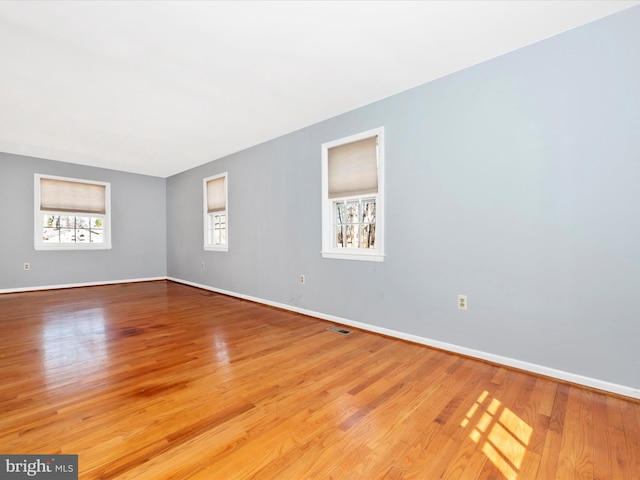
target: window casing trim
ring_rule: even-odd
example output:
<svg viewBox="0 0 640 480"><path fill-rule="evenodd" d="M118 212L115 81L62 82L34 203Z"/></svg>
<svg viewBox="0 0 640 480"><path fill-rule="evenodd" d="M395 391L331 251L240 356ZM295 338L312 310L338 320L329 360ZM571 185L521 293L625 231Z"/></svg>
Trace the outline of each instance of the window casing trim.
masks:
<svg viewBox="0 0 640 480"><path fill-rule="evenodd" d="M111 239L111 210L110 183L90 180L41 174L34 174L34 250L106 250L112 248ZM47 210L41 210L41 179L55 180L74 183L94 185L99 185L104 187L105 203L105 214L100 214L88 212ZM104 241L100 243L74 243L70 242L60 243L45 243L43 240L43 215L78 217L90 217L102 219L102 229Z"/></svg>
<svg viewBox="0 0 640 480"><path fill-rule="evenodd" d="M203 226L204 228L203 247L205 251L219 251L224 252L228 251L229 239L229 226L228 203L228 172L224 172L203 179ZM224 196L225 206L224 210L208 213L208 195L207 186L208 182L215 180L220 178L224 178ZM225 244L217 244L209 242L210 218L211 215L224 215L225 223Z"/></svg>
<svg viewBox="0 0 640 480"><path fill-rule="evenodd" d="M322 249L321 254L323 258L384 262L384 135L384 127L380 127L322 144ZM334 147L366 139L377 136L377 159L378 191L374 194L329 198L329 150ZM375 248L351 248L339 247L334 244L333 229L333 207L336 202L361 198L371 198L375 198L376 206L376 213L375 228L376 232L375 243Z"/></svg>

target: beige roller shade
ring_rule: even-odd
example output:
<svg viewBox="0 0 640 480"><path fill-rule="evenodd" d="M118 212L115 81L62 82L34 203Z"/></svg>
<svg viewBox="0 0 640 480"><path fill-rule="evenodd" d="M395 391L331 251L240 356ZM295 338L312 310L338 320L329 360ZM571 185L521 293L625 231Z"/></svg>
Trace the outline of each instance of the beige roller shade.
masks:
<svg viewBox="0 0 640 480"><path fill-rule="evenodd" d="M225 178L224 176L208 181L207 184L207 212L210 213L222 211L226 209Z"/></svg>
<svg viewBox="0 0 640 480"><path fill-rule="evenodd" d="M377 136L372 137L328 149L328 194L329 198L374 194L378 192L377 146Z"/></svg>
<svg viewBox="0 0 640 480"><path fill-rule="evenodd" d="M44 211L69 212L73 213L106 214L106 185L92 184L53 179L40 178L40 209Z"/></svg>

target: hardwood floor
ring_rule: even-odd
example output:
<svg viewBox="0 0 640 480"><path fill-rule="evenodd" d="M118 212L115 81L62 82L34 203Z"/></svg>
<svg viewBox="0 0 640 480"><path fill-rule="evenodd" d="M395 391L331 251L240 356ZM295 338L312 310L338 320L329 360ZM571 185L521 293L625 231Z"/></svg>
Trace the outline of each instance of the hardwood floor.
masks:
<svg viewBox="0 0 640 480"><path fill-rule="evenodd" d="M329 324L319 320L174 283L155 282L0 295L0 453L37 454L79 454L80 479L424 479L640 479L640 402L557 382L394 339L356 330L345 336L326 330Z"/></svg>

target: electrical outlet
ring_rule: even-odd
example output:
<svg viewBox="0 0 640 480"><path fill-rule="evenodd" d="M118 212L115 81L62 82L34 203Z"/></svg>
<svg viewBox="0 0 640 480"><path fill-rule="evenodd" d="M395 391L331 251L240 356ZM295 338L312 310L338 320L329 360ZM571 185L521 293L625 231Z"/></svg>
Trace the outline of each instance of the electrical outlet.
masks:
<svg viewBox="0 0 640 480"><path fill-rule="evenodd" d="M458 295L458 309L463 310L467 310L468 304L466 295Z"/></svg>
<svg viewBox="0 0 640 480"><path fill-rule="evenodd" d="M306 275L302 274L300 276L300 284L304 285L305 283L305 276Z"/></svg>
<svg viewBox="0 0 640 480"><path fill-rule="evenodd" d="M26 271L30 270L30 263L24 263L24 270Z"/></svg>
<svg viewBox="0 0 640 480"><path fill-rule="evenodd" d="M205 270L205 262L202 262L201 267L202 265L202 270Z"/></svg>

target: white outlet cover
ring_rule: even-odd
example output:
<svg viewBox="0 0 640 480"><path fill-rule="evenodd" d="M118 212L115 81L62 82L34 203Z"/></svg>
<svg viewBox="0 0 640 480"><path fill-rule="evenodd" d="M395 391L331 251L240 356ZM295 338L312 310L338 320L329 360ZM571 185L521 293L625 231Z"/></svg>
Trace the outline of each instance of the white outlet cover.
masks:
<svg viewBox="0 0 640 480"><path fill-rule="evenodd" d="M467 310L468 304L466 295L458 295L458 308L462 310Z"/></svg>

